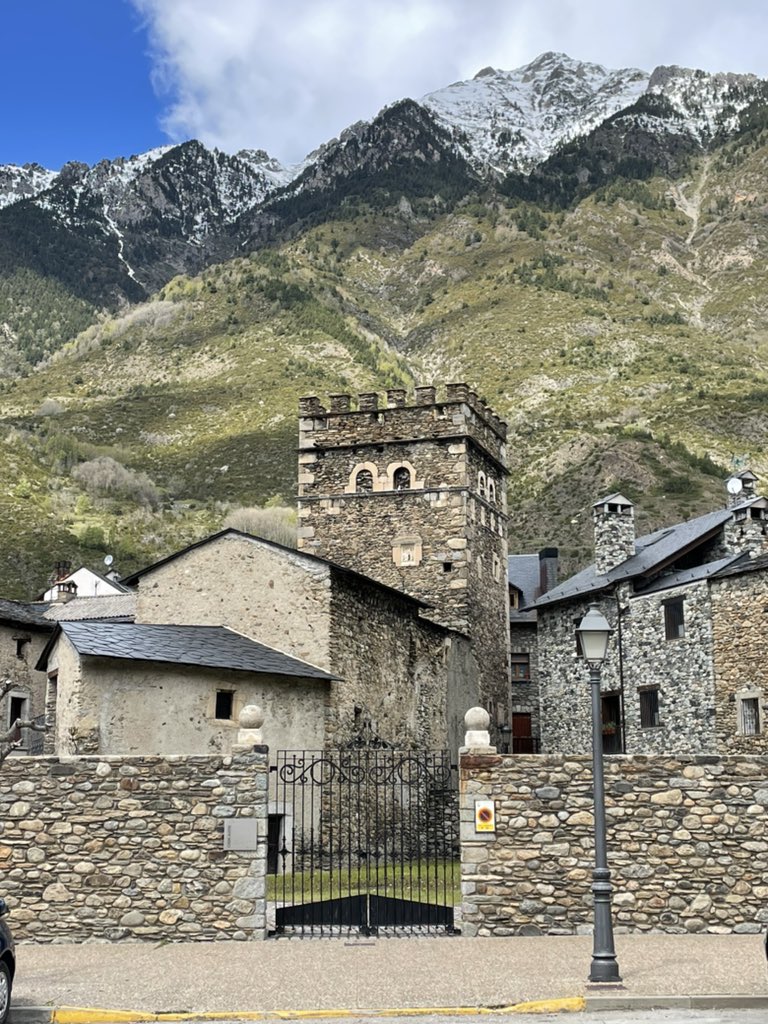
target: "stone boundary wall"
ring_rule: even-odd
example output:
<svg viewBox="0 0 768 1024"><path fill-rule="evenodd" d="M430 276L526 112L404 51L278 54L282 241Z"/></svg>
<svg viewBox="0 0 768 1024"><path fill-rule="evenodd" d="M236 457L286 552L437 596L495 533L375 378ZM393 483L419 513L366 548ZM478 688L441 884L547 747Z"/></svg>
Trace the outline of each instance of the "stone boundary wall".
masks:
<svg viewBox="0 0 768 1024"><path fill-rule="evenodd" d="M61 942L132 940L173 941L264 938L266 931L266 872L268 755L264 747L230 757L194 756L139 757L89 756L66 758L11 757L0 767L0 891L12 909L9 919L16 941ZM251 852L224 851L224 820L236 817L258 818L258 844Z"/></svg>
<svg viewBox="0 0 768 1024"><path fill-rule="evenodd" d="M768 930L768 756L689 756L636 755L605 758L608 861L614 886L613 917L615 932L722 933L759 933ZM472 751L462 754L460 764L462 894L462 930L465 935L566 934L591 932L592 921L591 874L594 862L591 759L579 756L503 756ZM475 799L492 799L495 803L496 833L475 833Z"/></svg>

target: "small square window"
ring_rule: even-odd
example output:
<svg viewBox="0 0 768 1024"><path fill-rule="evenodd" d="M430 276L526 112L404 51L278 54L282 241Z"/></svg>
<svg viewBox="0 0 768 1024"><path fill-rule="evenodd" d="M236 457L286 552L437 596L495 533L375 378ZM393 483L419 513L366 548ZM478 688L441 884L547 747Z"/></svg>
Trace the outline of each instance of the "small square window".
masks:
<svg viewBox="0 0 768 1024"><path fill-rule="evenodd" d="M526 653L513 653L511 656L511 679L513 683L530 682L530 655Z"/></svg>
<svg viewBox="0 0 768 1024"><path fill-rule="evenodd" d="M232 720L233 716L234 691L225 691L219 690L216 694L215 713L214 718L224 720Z"/></svg>
<svg viewBox="0 0 768 1024"><path fill-rule="evenodd" d="M684 603L682 598L665 602L664 607L665 631L667 640L677 639L685 636L684 607Z"/></svg>
<svg viewBox="0 0 768 1024"><path fill-rule="evenodd" d="M640 700L640 722L641 728L651 728L660 726L659 705L658 699L659 693L658 689L648 689L640 692L639 696Z"/></svg>

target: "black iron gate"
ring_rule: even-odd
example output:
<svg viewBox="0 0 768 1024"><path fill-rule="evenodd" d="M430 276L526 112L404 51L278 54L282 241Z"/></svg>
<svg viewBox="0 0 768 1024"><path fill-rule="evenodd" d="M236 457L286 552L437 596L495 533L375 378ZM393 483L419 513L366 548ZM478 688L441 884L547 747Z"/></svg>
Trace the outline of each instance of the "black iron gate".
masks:
<svg viewBox="0 0 768 1024"><path fill-rule="evenodd" d="M331 751L278 751L270 780L270 828L268 858L268 891L276 934L360 934L411 932L454 932L454 905L459 902L458 798L455 773L448 752L393 751L389 749L363 748Z"/></svg>

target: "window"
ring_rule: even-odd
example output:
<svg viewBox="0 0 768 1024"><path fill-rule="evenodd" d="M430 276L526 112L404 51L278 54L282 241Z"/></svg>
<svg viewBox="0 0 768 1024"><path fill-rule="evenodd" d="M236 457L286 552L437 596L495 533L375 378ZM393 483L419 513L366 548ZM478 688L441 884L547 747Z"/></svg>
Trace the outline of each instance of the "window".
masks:
<svg viewBox="0 0 768 1024"><path fill-rule="evenodd" d="M492 480L488 480L488 485L487 483L488 491L488 500L492 503L496 503L496 491L495 484Z"/></svg>
<svg viewBox="0 0 768 1024"><path fill-rule="evenodd" d="M509 589L510 609L513 610L517 610L520 606L520 591L516 588L510 585Z"/></svg>
<svg viewBox="0 0 768 1024"><path fill-rule="evenodd" d="M7 727L11 729L17 720L24 720L28 718L29 712L29 700L26 695L10 693L9 698ZM24 741L26 738L26 734L20 730L17 730L13 737L14 741Z"/></svg>
<svg viewBox="0 0 768 1024"><path fill-rule="evenodd" d="M365 469L358 472L355 479L355 488L357 492L373 492L373 475L370 470Z"/></svg>
<svg viewBox="0 0 768 1024"><path fill-rule="evenodd" d="M501 578L501 561L498 555L494 553L492 557L492 571L494 580L498 582Z"/></svg>
<svg viewBox="0 0 768 1024"><path fill-rule="evenodd" d="M14 638L16 646L16 659L25 660L25 645L31 642L31 637L25 636L15 636Z"/></svg>
<svg viewBox="0 0 768 1024"><path fill-rule="evenodd" d="M406 467L396 469L393 475L393 486L395 490L403 490L411 488L411 473Z"/></svg>
<svg viewBox="0 0 768 1024"><path fill-rule="evenodd" d="M641 728L651 728L660 726L658 695L659 697L659 692L658 688L651 688L640 692L639 696L640 700L640 722Z"/></svg>
<svg viewBox="0 0 768 1024"><path fill-rule="evenodd" d="M486 498L486 478L484 473L480 472L478 474L478 490L479 494L482 498Z"/></svg>
<svg viewBox="0 0 768 1024"><path fill-rule="evenodd" d="M739 702L740 706L740 731L742 735L752 736L760 734L760 714L759 699L755 697L750 698L741 698Z"/></svg>
<svg viewBox="0 0 768 1024"><path fill-rule="evenodd" d="M442 566L443 572L446 573L450 573L453 568L453 563L449 561L445 561Z"/></svg>
<svg viewBox="0 0 768 1024"><path fill-rule="evenodd" d="M668 640L681 638L685 636L684 612L684 603L682 598L678 598L664 603L664 614L666 638Z"/></svg>
<svg viewBox="0 0 768 1024"><path fill-rule="evenodd" d="M215 710L214 717L221 720L232 720L233 716L234 691L225 691L219 690L216 694Z"/></svg>
<svg viewBox="0 0 768 1024"><path fill-rule="evenodd" d="M511 656L511 679L513 683L530 682L530 655L527 653L513 653Z"/></svg>

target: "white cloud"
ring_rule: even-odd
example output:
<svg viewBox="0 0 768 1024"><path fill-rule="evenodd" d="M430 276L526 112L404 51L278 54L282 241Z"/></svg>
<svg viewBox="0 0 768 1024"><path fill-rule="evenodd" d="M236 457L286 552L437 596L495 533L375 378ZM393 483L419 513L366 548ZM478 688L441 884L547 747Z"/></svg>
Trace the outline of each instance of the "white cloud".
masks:
<svg viewBox="0 0 768 1024"><path fill-rule="evenodd" d="M760 0L733 0L727 8L720 0L512 0L264 0L130 0L146 19L152 50L155 86L168 103L163 126L172 140L194 137L232 153L239 148L264 148L281 159L294 162L356 120L372 117L383 105L408 95L415 98L490 65L507 69L523 65L545 50L559 50L612 67L636 66L648 69L665 62L718 70L767 72L765 45L768 9Z"/></svg>

